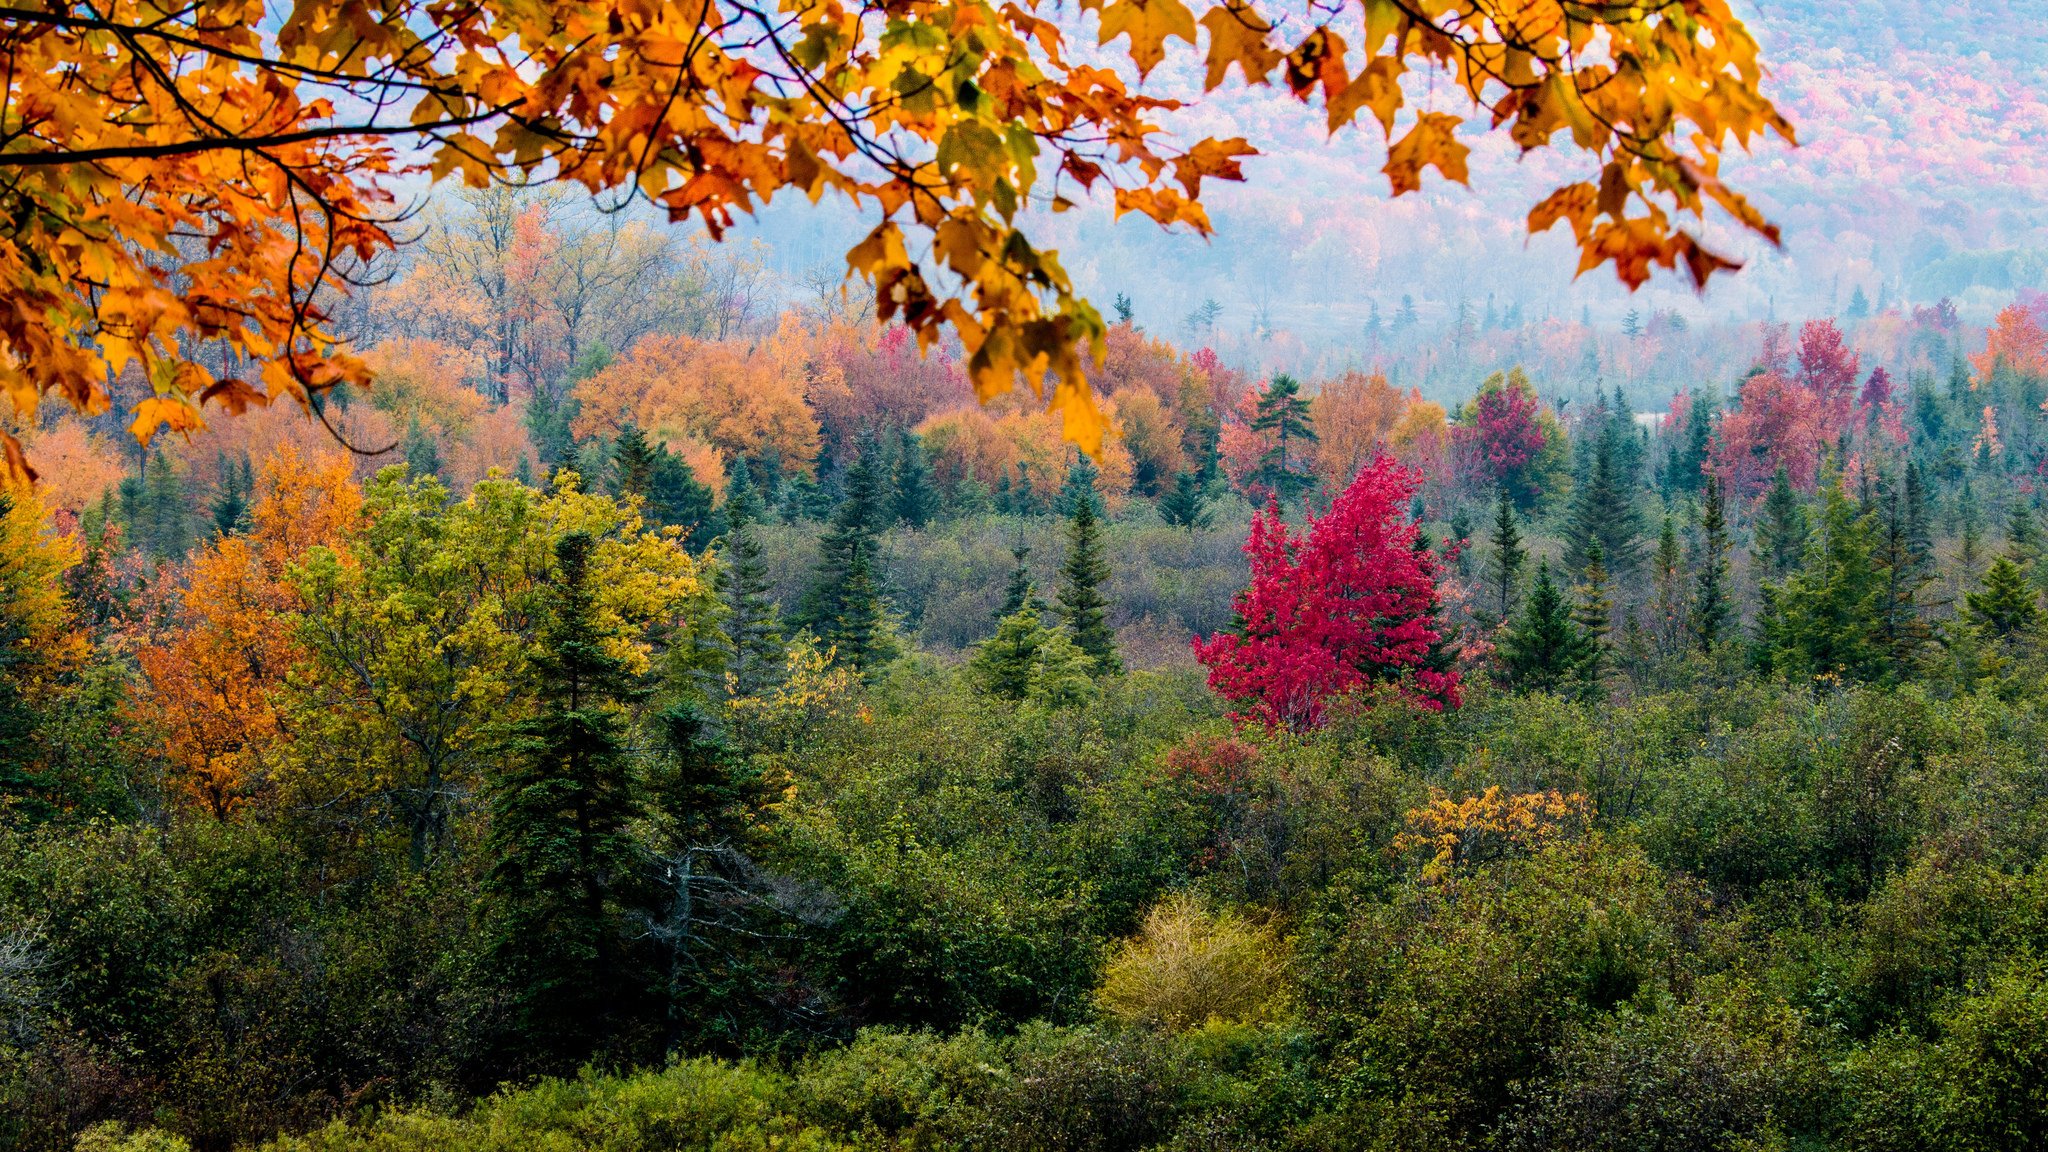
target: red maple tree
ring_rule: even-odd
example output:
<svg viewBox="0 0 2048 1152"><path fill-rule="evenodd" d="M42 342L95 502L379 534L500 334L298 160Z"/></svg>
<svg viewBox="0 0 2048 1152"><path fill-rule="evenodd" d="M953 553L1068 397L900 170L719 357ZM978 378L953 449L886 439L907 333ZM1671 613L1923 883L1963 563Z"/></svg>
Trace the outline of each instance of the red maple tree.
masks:
<svg viewBox="0 0 2048 1152"><path fill-rule="evenodd" d="M1417 544L1417 528L1406 513L1420 477L1383 454L1364 467L1323 516L1312 517L1305 535L1295 536L1274 506L1255 516L1245 550L1251 562L1251 581L1235 600L1239 627L1193 642L1197 657L1210 669L1209 686L1234 704L1233 719L1301 731L1320 725L1328 699L1376 683L1395 683L1431 710L1458 704L1461 685L1456 671L1432 666L1432 648L1443 638L1437 623L1439 557Z"/></svg>

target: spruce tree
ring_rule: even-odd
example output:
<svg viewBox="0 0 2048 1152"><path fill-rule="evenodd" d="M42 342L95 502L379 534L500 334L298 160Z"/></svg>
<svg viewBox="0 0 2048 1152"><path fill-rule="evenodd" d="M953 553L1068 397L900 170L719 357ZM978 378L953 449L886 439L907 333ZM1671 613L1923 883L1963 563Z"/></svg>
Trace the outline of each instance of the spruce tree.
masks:
<svg viewBox="0 0 2048 1152"><path fill-rule="evenodd" d="M1870 527L1836 485L1825 483L1820 530L1803 567L1775 592L1766 638L1771 648L1771 668L1801 678L1835 677L1853 682L1879 679L1887 667L1877 633L1881 587L1871 556Z"/></svg>
<svg viewBox="0 0 2048 1152"><path fill-rule="evenodd" d="M1907 493L1887 490L1880 494L1873 559L1879 574L1877 641L1891 667L1893 681L1906 679L1917 665L1921 655L1933 638L1933 631L1924 618L1920 592L1934 578L1930 566L1918 551L1914 537Z"/></svg>
<svg viewBox="0 0 2048 1152"><path fill-rule="evenodd" d="M1094 660L1098 676L1122 672L1114 635L1108 621L1108 601L1102 589L1111 574L1092 491L1087 498L1075 501L1068 528L1069 553L1061 571L1061 585L1057 596L1058 612L1079 648Z"/></svg>
<svg viewBox="0 0 2048 1152"><path fill-rule="evenodd" d="M1084 454L1077 452L1070 463L1055 504L1055 512L1064 517L1071 517L1080 503L1085 501L1094 505L1098 516L1103 510L1096 489L1096 482L1099 472L1092 461Z"/></svg>
<svg viewBox="0 0 2048 1152"><path fill-rule="evenodd" d="M1798 567L1806 549L1808 531L1806 510L1792 486L1786 468L1780 467L1775 473L1771 487L1761 506L1756 531L1756 562L1763 579L1782 581Z"/></svg>
<svg viewBox="0 0 2048 1152"><path fill-rule="evenodd" d="M1486 578L1496 621L1507 622L1513 615L1522 571L1526 564L1527 555L1517 523L1512 499L1506 487L1502 485L1497 491L1495 522L1490 541Z"/></svg>
<svg viewBox="0 0 2048 1152"><path fill-rule="evenodd" d="M1700 537L1696 576L1689 621L1691 635L1703 652L1710 652L1725 635L1732 611L1729 594L1729 544L1721 484L1718 477L1710 474L1706 478L1700 514Z"/></svg>
<svg viewBox="0 0 2048 1152"><path fill-rule="evenodd" d="M1971 627L1986 640L2007 643L2033 634L2039 627L2042 617L2038 596L2020 565L2009 557L2001 556L1992 563L1983 576L1980 590L1965 593L1965 615Z"/></svg>
<svg viewBox="0 0 2048 1152"><path fill-rule="evenodd" d="M753 697L780 682L784 668L785 651L777 607L771 595L767 570L755 524L743 519L733 525L722 539L721 564L717 571L717 589L726 614L721 624L728 695L735 697Z"/></svg>
<svg viewBox="0 0 2048 1152"><path fill-rule="evenodd" d="M1257 481L1271 490L1283 506L1294 502L1308 491L1312 483L1302 452L1317 440L1312 421L1309 401L1301 395L1299 382L1282 373L1274 377L1269 387L1259 398L1251 429L1272 435L1272 447L1262 456L1255 474Z"/></svg>
<svg viewBox="0 0 2048 1152"><path fill-rule="evenodd" d="M847 607L849 584L856 558L865 555L868 581L874 581L874 552L887 494L872 452L862 451L845 473L844 494L819 542L819 559L813 581L799 606L796 622L829 639ZM855 615L867 610L863 605Z"/></svg>
<svg viewBox="0 0 2048 1152"><path fill-rule="evenodd" d="M1572 493L1568 524L1567 561L1574 570L1583 571L1595 546L1602 552L1604 566L1611 571L1626 573L1636 570L1642 547L1642 527L1631 484L1625 474L1628 468L1625 442L1614 421L1603 417L1598 422L1599 433L1591 446L1592 455Z"/></svg>
<svg viewBox="0 0 2048 1152"><path fill-rule="evenodd" d="M547 622L533 668L537 715L513 725L503 766L488 784L490 824L485 846L492 862L487 884L492 906L491 969L503 982L509 1019L508 1060L530 1072L566 1072L586 1060L628 1004L622 902L634 869L633 841L628 829L638 810L624 746L622 707L643 693L627 664L605 648L589 570L593 538L578 531L564 536L556 545Z"/></svg>
<svg viewBox="0 0 2048 1152"><path fill-rule="evenodd" d="M760 492L753 480L752 471L744 457L735 456L727 469L726 497L722 508L723 516L729 530L744 524L758 523L767 511Z"/></svg>
<svg viewBox="0 0 2048 1152"><path fill-rule="evenodd" d="M416 416L410 419L402 436L400 449L410 473L413 477L438 476L443 468L439 438L424 426Z"/></svg>
<svg viewBox="0 0 2048 1152"><path fill-rule="evenodd" d="M1589 685L1597 683L1603 673L1613 607L1603 552L1597 541L1590 548L1577 593L1572 619L1578 633L1583 640L1580 675Z"/></svg>
<svg viewBox="0 0 2048 1152"><path fill-rule="evenodd" d="M1982 561L1981 516L1970 479L1965 475L1958 501L1958 531L1959 539L1958 560L1961 578L1966 581L1975 578Z"/></svg>
<svg viewBox="0 0 2048 1152"><path fill-rule="evenodd" d="M1687 630L1686 609L1682 578L1683 555L1673 517L1667 513L1662 522L1657 547L1653 557L1654 613L1653 639L1661 651L1668 653L1680 647Z"/></svg>
<svg viewBox="0 0 2048 1152"><path fill-rule="evenodd" d="M637 426L628 423L616 436L611 457L611 474L609 488L613 496L649 498L654 472L656 450Z"/></svg>
<svg viewBox="0 0 2048 1152"><path fill-rule="evenodd" d="M871 672L895 658L897 651L874 563L875 546L871 538L854 549L847 569L836 616L825 628L822 638L833 646L839 661L861 672Z"/></svg>
<svg viewBox="0 0 2048 1152"><path fill-rule="evenodd" d="M1037 606L1027 600L1020 607L1001 618L994 635L980 645L969 663L969 679L979 691L1007 700L1020 701L1027 698L1030 691L1033 667L1048 631Z"/></svg>
<svg viewBox="0 0 2048 1152"><path fill-rule="evenodd" d="M125 480L121 488L129 518L125 528L139 549L155 560L174 560L183 557L191 546L192 526L183 479L165 454L159 451L151 454L140 482L132 486Z"/></svg>
<svg viewBox="0 0 2048 1152"><path fill-rule="evenodd" d="M253 474L246 454L236 461L221 453L217 455L218 482L209 508L214 532L220 536L234 535L248 531L252 512Z"/></svg>
<svg viewBox="0 0 2048 1152"><path fill-rule="evenodd" d="M895 463L893 505L895 519L913 529L923 529L937 515L938 498L920 437L906 430L901 433Z"/></svg>
<svg viewBox="0 0 2048 1152"><path fill-rule="evenodd" d="M1171 487L1159 498L1158 509L1163 520L1169 525L1185 529L1190 535L1211 525L1212 518L1201 478L1194 472L1182 471L1175 474Z"/></svg>
<svg viewBox="0 0 2048 1152"><path fill-rule="evenodd" d="M1016 614L1027 606L1035 606L1042 611L1044 607L1037 594L1026 562L1030 552L1029 546L1020 540L1011 550L1015 563L1007 584L1003 604L996 617L998 623Z"/></svg>
<svg viewBox="0 0 2048 1152"><path fill-rule="evenodd" d="M1544 561L1518 616L1501 643L1502 661L1511 683L1521 691L1552 691L1575 680L1585 662L1586 644L1573 621L1572 611L1550 574L1549 564Z"/></svg>
<svg viewBox="0 0 2048 1152"><path fill-rule="evenodd" d="M724 528L714 505L714 494L708 486L698 482L691 466L664 446L658 446L654 453L646 493L645 512L651 522L662 527L678 527L685 530L684 545L692 551L702 551Z"/></svg>

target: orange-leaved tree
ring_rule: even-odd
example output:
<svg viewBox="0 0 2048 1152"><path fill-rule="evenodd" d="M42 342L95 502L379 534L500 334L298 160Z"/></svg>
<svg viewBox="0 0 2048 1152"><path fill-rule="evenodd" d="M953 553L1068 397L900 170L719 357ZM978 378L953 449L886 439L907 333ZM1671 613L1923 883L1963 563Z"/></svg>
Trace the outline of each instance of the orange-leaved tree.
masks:
<svg viewBox="0 0 2048 1152"><path fill-rule="evenodd" d="M1697 284L1731 264L1677 222L1714 202L1745 227L1775 240L1775 228L1717 176L1724 149L1792 129L1761 92L1757 44L1724 0L1366 0L1287 11L1273 0L1079 0L1111 56L1072 51L1073 22L1041 0L786 0L556 0L314 0L278 7L261 0L27 0L0 13L1 112L0 383L20 413L53 393L90 412L108 407L107 376L135 364L153 391L134 410L134 432L196 428L208 402L232 412L287 396L300 402L370 372L330 335L332 295L393 240L394 180L415 167L478 187L503 179L556 180L645 200L717 232L780 192L851 197L875 223L847 260L873 286L879 319L902 321L927 345L950 329L966 346L968 375L984 399L1026 383L1049 392L1068 435L1092 449L1105 425L1085 380L1083 350L1101 348L1104 323L1019 217L1031 203L1064 211L1094 193L1164 224L1209 229L1200 199L1205 179L1238 180L1252 140L1173 140L1179 103L1140 91L1174 39L1200 53L1213 89L1235 68L1246 83L1281 83L1337 130L1368 113L1388 141L1383 172L1396 195L1420 188L1424 169L1467 179L1462 111L1533 150L1566 133L1590 168L1532 209L1530 228L1571 227L1586 269L1610 262L1627 284L1681 265ZM3 445L13 469L28 467L11 437ZM1426 101L1406 76L1432 72Z"/></svg>

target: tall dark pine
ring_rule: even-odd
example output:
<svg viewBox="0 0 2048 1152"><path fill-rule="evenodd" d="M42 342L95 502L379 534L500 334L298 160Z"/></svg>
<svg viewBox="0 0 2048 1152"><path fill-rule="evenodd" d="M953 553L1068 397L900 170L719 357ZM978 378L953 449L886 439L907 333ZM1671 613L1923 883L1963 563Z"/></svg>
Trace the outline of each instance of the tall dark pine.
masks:
<svg viewBox="0 0 2048 1152"><path fill-rule="evenodd" d="M1096 483L1099 473L1093 462L1086 455L1077 452L1069 466L1056 501L1056 512L1062 516L1072 516L1077 505L1084 501L1095 505L1097 514L1101 513L1102 509L1096 488Z"/></svg>
<svg viewBox="0 0 2048 1152"><path fill-rule="evenodd" d="M766 506L760 491L753 479L752 470L744 457L735 456L727 470L726 498L722 509L724 519L729 529L759 522L766 513Z"/></svg>
<svg viewBox="0 0 2048 1152"><path fill-rule="evenodd" d="M1669 652L1681 648L1686 630L1686 615L1682 573L1683 558L1674 519L1668 513L1663 519L1652 566L1654 589L1653 609L1654 616L1653 638L1662 651Z"/></svg>
<svg viewBox="0 0 2048 1152"><path fill-rule="evenodd" d="M923 529L938 513L938 496L920 438L906 430L901 433L895 463L893 501L894 518L912 529Z"/></svg>
<svg viewBox="0 0 2048 1152"><path fill-rule="evenodd" d="M653 480L656 450L637 426L629 424L620 431L616 438L612 455L610 487L613 495L647 497Z"/></svg>
<svg viewBox="0 0 2048 1152"><path fill-rule="evenodd" d="M633 843L628 828L638 809L624 748L622 706L643 692L623 660L605 650L588 569L593 539L580 531L561 538L556 548L549 618L532 672L538 714L513 726L503 766L488 783L490 826L486 844L492 864L487 883L492 906L491 969L503 983L508 1020L504 1042L511 1065L533 1072L568 1071L588 1059L631 1005L625 943L629 931L621 908L634 867Z"/></svg>
<svg viewBox="0 0 2048 1152"><path fill-rule="evenodd" d="M1881 494L1873 551L1880 587L1878 598L1877 642L1891 666L1891 679L1902 680L1910 675L1935 636L1924 616L1921 592L1934 576L1916 544L1908 494L1887 485Z"/></svg>
<svg viewBox="0 0 2048 1152"><path fill-rule="evenodd" d="M997 623L1025 609L1027 605L1042 608L1026 562L1031 548L1020 541L1011 548L1015 564L1006 587L1003 605L996 615Z"/></svg>
<svg viewBox="0 0 2048 1152"><path fill-rule="evenodd" d="M253 472L247 455L234 459L221 452L217 457L219 478L209 509L215 534L226 536L246 532L251 525L253 482Z"/></svg>
<svg viewBox="0 0 2048 1152"><path fill-rule="evenodd" d="M857 555L866 554L870 581L873 577L874 553L887 498L883 477L872 452L863 450L855 459L844 476L843 494L819 543L820 554L813 580L799 605L796 622L829 639L846 607L849 582Z"/></svg>
<svg viewBox="0 0 2048 1152"><path fill-rule="evenodd" d="M1726 633L1732 612L1729 593L1729 543L1722 490L1718 477L1709 474L1707 478L1701 506L1699 554L1689 623L1692 636L1702 651L1711 651Z"/></svg>
<svg viewBox="0 0 2048 1152"><path fill-rule="evenodd" d="M1123 671L1113 632L1108 621L1108 600L1102 589L1111 575L1092 491L1086 499L1076 500L1068 525L1068 556L1061 570L1061 583L1057 598L1058 614L1072 632L1075 645L1093 660L1093 671L1100 676Z"/></svg>
<svg viewBox="0 0 2048 1152"><path fill-rule="evenodd" d="M717 589L726 613L721 626L728 691L735 697L753 697L781 680L786 655L778 612L770 591L768 574L756 528L751 521L738 520L722 539L721 564L717 573Z"/></svg>
<svg viewBox="0 0 2048 1152"><path fill-rule="evenodd" d="M1307 446L1316 442L1309 401L1301 395L1299 382L1288 375L1276 375L1258 402L1251 429L1272 435L1272 446L1261 459L1255 478L1271 490L1283 505L1295 502L1308 491L1312 483L1306 463L1300 458Z"/></svg>
<svg viewBox="0 0 2048 1152"><path fill-rule="evenodd" d="M1805 508L1792 486L1786 469L1780 467L1775 474L1772 485L1759 510L1755 536L1755 551L1760 577L1778 582L1788 576L1800 565L1808 542L1808 522Z"/></svg>
<svg viewBox="0 0 2048 1152"><path fill-rule="evenodd" d="M833 645L838 660L857 670L871 671L894 658L898 651L888 629L887 610L873 562L874 547L871 540L854 550L847 570L837 615L827 626L822 637Z"/></svg>
<svg viewBox="0 0 2048 1152"><path fill-rule="evenodd" d="M1512 498L1504 485L1497 492L1495 523L1491 534L1486 574L1487 585L1496 619L1504 623L1513 615L1523 569L1526 565L1527 555L1517 523Z"/></svg>
<svg viewBox="0 0 2048 1152"><path fill-rule="evenodd" d="M1613 607L1608 585L1609 577L1602 550L1596 541L1592 546L1577 590L1578 600L1573 611L1573 621L1584 642L1580 672L1584 680L1590 684L1597 683L1603 673Z"/></svg>
<svg viewBox="0 0 2048 1152"><path fill-rule="evenodd" d="M1634 571L1641 557L1643 532L1630 475L1630 441L1616 420L1604 414L1598 422L1590 457L1572 493L1566 559L1572 570L1583 571L1590 559L1592 547L1599 546L1607 571L1625 574Z"/></svg>
<svg viewBox="0 0 2048 1152"><path fill-rule="evenodd" d="M1501 643L1502 660L1509 679L1516 688L1525 691L1552 691L1573 682L1579 676L1587 646L1572 618L1572 610L1552 578L1547 561L1539 565L1537 576L1519 614Z"/></svg>
<svg viewBox="0 0 2048 1152"><path fill-rule="evenodd" d="M1167 524L1184 529L1190 533L1209 527L1212 521L1202 481L1196 473L1189 471L1175 473L1171 486L1159 498L1158 507L1161 517Z"/></svg>

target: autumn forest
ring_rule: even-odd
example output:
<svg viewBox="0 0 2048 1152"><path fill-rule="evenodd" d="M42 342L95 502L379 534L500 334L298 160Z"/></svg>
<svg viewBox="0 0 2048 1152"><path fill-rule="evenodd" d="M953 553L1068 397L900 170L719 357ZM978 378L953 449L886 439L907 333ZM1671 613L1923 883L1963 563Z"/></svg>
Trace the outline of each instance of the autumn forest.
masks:
<svg viewBox="0 0 2048 1152"><path fill-rule="evenodd" d="M1924 297L1851 261L1833 306L1737 312L1711 294L1789 238L1737 185L1802 131L1774 103L1758 40L1723 1L1373 0L1342 6L1163 0L730 3L105 0L0 11L0 975L0 1147L36 1152L1322 1152L2016 1152L2048 1148L2048 299L2028 283ZM1108 284L1086 247L1050 245L1069 212L1228 246L1205 208L1292 130L1203 108L1252 88L1320 134L1362 136L1385 158L1354 198L1374 212L1486 182L1503 148L1541 175L1512 223L1564 255L1554 298L1445 297L1393 279L1328 308L1355 332L1310 357L1260 307L1241 325L1210 299L1189 314L1165 267ZM848 211L860 229L823 264L796 264L753 224L773 203Z"/></svg>

